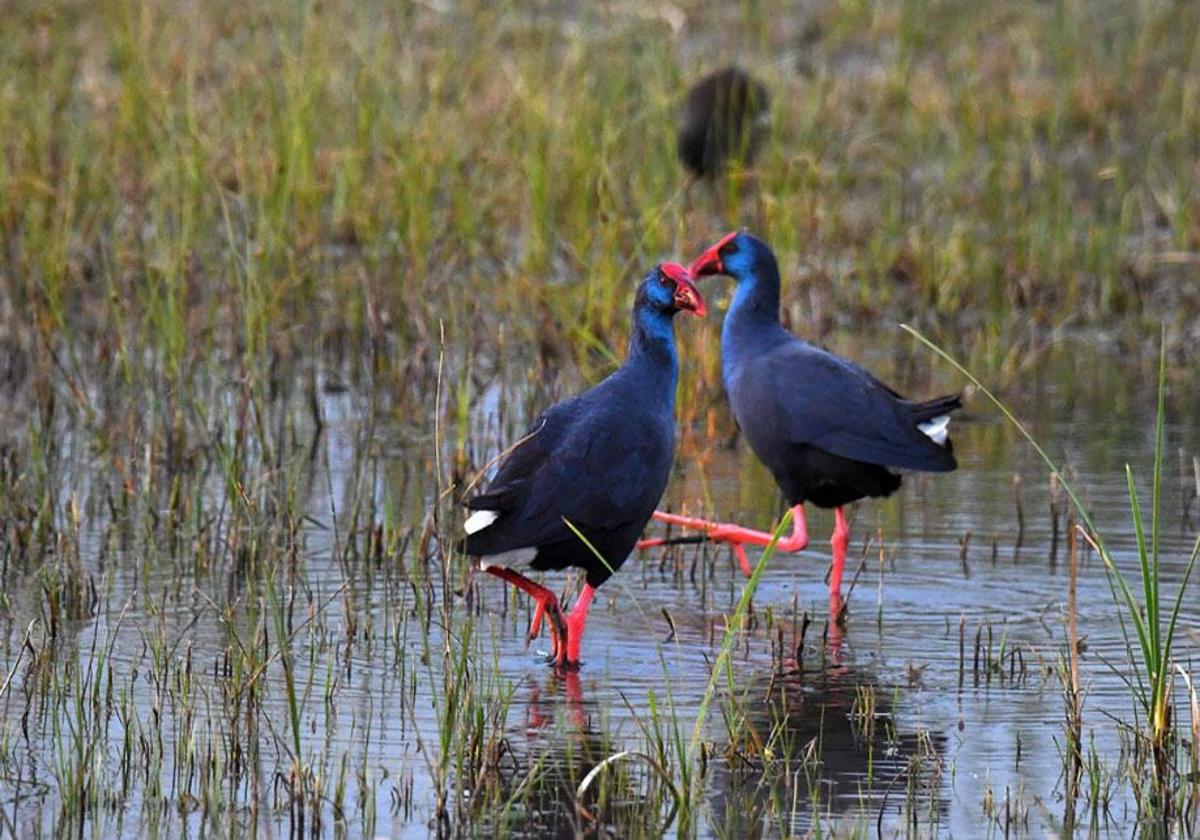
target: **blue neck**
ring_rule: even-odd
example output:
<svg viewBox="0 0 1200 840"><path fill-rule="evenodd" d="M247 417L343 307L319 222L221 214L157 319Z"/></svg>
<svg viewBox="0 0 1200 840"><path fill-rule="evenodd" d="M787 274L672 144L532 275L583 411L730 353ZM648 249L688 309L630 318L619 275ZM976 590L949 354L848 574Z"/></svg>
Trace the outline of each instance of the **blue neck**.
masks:
<svg viewBox="0 0 1200 840"><path fill-rule="evenodd" d="M673 385L669 389L672 400L674 392L673 384L678 371L678 363L671 316L660 310L647 307L635 309L626 362L627 367L635 366L639 368L639 376L644 378L652 371L667 375Z"/></svg>
<svg viewBox="0 0 1200 840"><path fill-rule="evenodd" d="M742 325L760 327L765 324L778 325L780 304L780 277L777 264L771 254L760 254L749 265L732 267L732 274L737 284L734 296L723 324L723 341L729 341Z"/></svg>

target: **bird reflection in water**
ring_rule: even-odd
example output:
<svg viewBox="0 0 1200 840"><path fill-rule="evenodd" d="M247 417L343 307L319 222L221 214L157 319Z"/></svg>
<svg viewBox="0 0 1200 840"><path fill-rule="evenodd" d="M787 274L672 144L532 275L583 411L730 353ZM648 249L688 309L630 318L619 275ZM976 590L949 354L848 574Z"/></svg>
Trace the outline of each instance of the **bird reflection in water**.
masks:
<svg viewBox="0 0 1200 840"><path fill-rule="evenodd" d="M840 642L837 662L815 672L795 668L750 681L751 689L736 704L727 702L725 719L729 725L724 744L718 744L710 761L708 784L714 827L719 836L754 838L822 833L842 825L870 824L873 828L890 825L901 830L918 819L923 826L936 825L945 812L945 802L938 792L947 738L942 733L923 730L900 732L893 714L894 689L841 662Z"/></svg>
<svg viewBox="0 0 1200 840"><path fill-rule="evenodd" d="M598 708L586 700L579 673L557 671L544 680L530 683L522 736L509 738L509 755L502 764L500 782L511 805L501 813L505 824L482 827L481 836L501 834L542 838L573 838L596 835L627 836L656 836L672 820L674 801L665 780L641 760L612 760L623 753L624 746L598 724Z"/></svg>

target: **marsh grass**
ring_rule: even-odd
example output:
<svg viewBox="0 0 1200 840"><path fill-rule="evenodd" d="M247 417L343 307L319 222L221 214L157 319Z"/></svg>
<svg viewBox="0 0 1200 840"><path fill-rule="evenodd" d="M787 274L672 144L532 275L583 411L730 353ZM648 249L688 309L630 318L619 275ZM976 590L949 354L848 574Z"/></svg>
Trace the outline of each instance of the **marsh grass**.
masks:
<svg viewBox="0 0 1200 840"><path fill-rule="evenodd" d="M699 709L686 708L669 681L629 734L598 713L593 732L517 756L516 692L485 641L483 597L443 546L456 527L453 483L481 467L497 441L513 441L534 409L613 368L624 345L632 281L660 258L686 256L724 227L750 223L778 249L788 275L786 317L817 332L916 312L945 332L967 330L973 367L1012 378L1047 331L1111 324L1133 346L1144 322L1168 318L1167 350L1187 362L1200 301L1189 276L1200 250L1198 17L1190 3L1101 4L835 3L800 14L788 3L749 5L733 16L695 2L633 14L602 6L530 11L517 3L195 3L113 0L92 4L18 2L5 7L0 43L0 633L5 637L0 745L4 826L12 835L372 833L385 801L403 822L462 834L481 821L513 834L536 815L567 809L573 828L652 837L677 801L679 834L697 831L719 744L777 754L805 781L770 795L773 819L803 796L822 804L818 751L790 740L782 720L753 724L732 653L752 641L751 582L729 612ZM742 59L767 80L777 112L756 171L731 174L719 194L686 187L673 155L674 112L687 81L716 60ZM683 365L678 402L683 456L701 461L727 422L719 409L719 355L708 328L679 328ZM717 600L713 555L700 555L704 604ZM607 765L576 800L587 771L623 751L652 757ZM479 423L473 407L502 382L492 419ZM1163 670L1143 695L1161 710ZM986 673L1014 662L1002 641ZM381 671L379 697L358 681Z"/></svg>
<svg viewBox="0 0 1200 840"><path fill-rule="evenodd" d="M1131 464L1125 464L1125 477L1136 548L1137 580L1131 587L1103 532L1113 533L1112 525L1098 526L1081 500L1080 491L1006 405L970 371L917 330L904 326L914 337L968 378L997 408L1034 449L1060 483L1081 522L1079 533L1101 557L1120 616L1131 674L1114 662L1114 666L1135 704L1135 722L1129 726L1132 742L1128 779L1137 800L1142 828L1153 836L1168 836L1174 830L1186 830L1195 817L1184 814L1184 806L1192 799L1190 780L1179 764L1188 762L1188 751L1176 724L1174 688L1177 663L1173 657L1176 627L1189 582L1200 552L1200 535L1183 560L1183 570L1174 598L1164 597L1160 554L1162 469L1164 455L1167 384L1167 351L1165 333L1160 346L1157 380L1151 510L1148 532ZM1079 763L1078 727L1082 711L1074 646L1070 652L1073 673L1068 688L1068 720L1073 732L1066 771L1073 779ZM1069 597L1073 609L1075 577L1073 555ZM1070 644L1076 645L1073 614Z"/></svg>

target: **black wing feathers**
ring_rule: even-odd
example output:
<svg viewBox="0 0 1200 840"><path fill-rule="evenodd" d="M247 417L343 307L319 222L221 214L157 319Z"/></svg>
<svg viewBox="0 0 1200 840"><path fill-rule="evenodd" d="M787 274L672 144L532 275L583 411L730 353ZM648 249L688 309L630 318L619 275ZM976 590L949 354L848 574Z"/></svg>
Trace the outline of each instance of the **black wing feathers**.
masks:
<svg viewBox="0 0 1200 840"><path fill-rule="evenodd" d="M950 471L957 466L950 448L933 443L916 425L959 407L958 396L948 396L920 404L904 399L859 366L795 338L771 349L758 363L746 367L739 385L738 403L750 407L738 413L743 426L754 424L778 445L809 445L849 459L891 467L928 471Z"/></svg>
<svg viewBox="0 0 1200 840"><path fill-rule="evenodd" d="M639 531L665 489L673 447L673 432L668 414L666 424L630 424L627 411L600 399L575 399L553 407L530 428L534 432L508 455L486 492L467 502L471 509L495 510L502 515L495 523L468 537L465 548L469 554L489 554L576 538L564 518L585 534L590 530L606 531L637 524Z"/></svg>

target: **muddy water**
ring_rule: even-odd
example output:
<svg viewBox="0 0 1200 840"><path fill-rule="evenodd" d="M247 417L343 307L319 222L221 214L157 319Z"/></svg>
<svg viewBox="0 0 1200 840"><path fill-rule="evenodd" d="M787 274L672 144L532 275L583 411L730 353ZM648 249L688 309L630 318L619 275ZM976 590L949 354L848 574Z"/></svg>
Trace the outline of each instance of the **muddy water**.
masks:
<svg viewBox="0 0 1200 840"><path fill-rule="evenodd" d="M1032 451L979 395L953 429L961 469L950 476L911 476L896 497L855 507L850 567L858 567L844 633L827 628L825 586L830 515L810 514L810 550L772 560L757 590L750 630L734 649L734 693L723 692L706 725L711 754L700 832L704 836L781 836L832 827L891 836L917 824L922 835L1046 834L1062 821L1064 709L1059 665L1066 648L1066 499L1054 524L1049 476ZM327 428L305 484L304 586L297 613L311 621L297 636L297 678L309 690L301 707L301 749L331 781L344 774L347 832L426 837L434 820L442 634L473 614L473 666L491 696L505 698L501 784L519 785L522 769L541 762L544 781L505 822L519 836L568 836L589 826L576 810L572 793L591 767L618 750L645 748L644 728L675 726L690 734L724 625L744 584L724 549L691 547L636 556L601 592L590 619L580 674L556 677L522 641L528 606L492 580L477 580L447 604L422 603L425 588L411 584L417 538L375 568L339 562L352 495L371 500L379 519L426 510L435 492L410 481L428 467L433 430L396 419L365 425L362 395L335 392L324 399ZM197 836L207 823L180 793L189 783L171 776L180 735L219 744L228 728L211 696L231 634L187 571L140 568L134 557L83 558L103 583L98 617L73 628L84 663L98 640L111 645L118 675L149 670L148 640L159 633L191 658L200 684L190 718L162 705L162 694L148 676L130 682L139 718L165 735L163 790L152 796L136 783L123 808L102 809L89 820L97 835ZM1068 341L1028 360L1001 389L1054 456L1064 461L1128 574L1136 568L1122 466L1132 463L1145 490L1152 458L1154 362L1127 356L1091 338ZM1103 568L1095 554L1080 553L1078 629L1084 640L1085 742L1102 767L1115 769L1122 744L1114 720L1133 720L1122 629ZM781 510L774 486L741 444L682 459L666 506L733 517L765 528ZM1190 459L1200 451L1195 378L1180 374L1172 384L1164 502L1164 571L1173 593L1200 517ZM36 724L28 740L14 738L21 709L10 696L3 716L22 784L6 779L8 816L23 832L51 824L60 802L51 766L55 733ZM960 386L904 336L844 336L831 342L914 394ZM524 424L525 405L544 398L495 381L482 387L471 420L481 462ZM266 701L278 730L260 733L262 778L287 772L288 713L281 669L271 667ZM228 812L207 819L208 826L247 825L258 807L258 825L285 834L296 826L270 812L279 790L269 782L232 793ZM1125 837L1135 814L1126 786L1113 780L1097 828ZM1178 658L1188 663L1200 649L1200 608L1186 598ZM632 766L624 795L634 802L654 787L654 774ZM732 744L726 722L732 715L744 722ZM120 772L99 756L96 773ZM646 820L670 822L666 806ZM123 723L114 721L108 735L119 742ZM29 618L16 609L15 636ZM352 623L359 642L344 643Z"/></svg>

